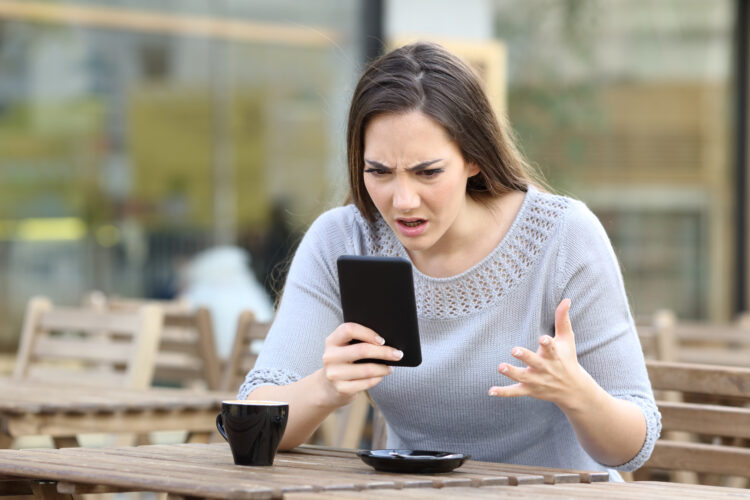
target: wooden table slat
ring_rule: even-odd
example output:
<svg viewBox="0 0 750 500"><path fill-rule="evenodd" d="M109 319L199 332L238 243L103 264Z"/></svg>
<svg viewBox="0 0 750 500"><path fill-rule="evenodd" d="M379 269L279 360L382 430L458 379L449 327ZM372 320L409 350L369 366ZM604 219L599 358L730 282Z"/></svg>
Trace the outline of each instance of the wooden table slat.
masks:
<svg viewBox="0 0 750 500"><path fill-rule="evenodd" d="M36 454L23 453L28 450L19 450L13 458L13 463L0 462L3 473L21 476L43 478L53 481L62 481L67 483L96 484L120 488L126 491L160 491L165 490L180 494L230 498L238 496L255 499L268 499L281 496L279 491L262 484L246 483L219 484L200 480L201 476L194 475L187 478L176 478L160 473L147 471L134 473L116 468L101 469L102 473L97 475L97 470L90 467L58 460L50 462ZM3 449L0 453L0 461L8 455Z"/></svg>
<svg viewBox="0 0 750 500"><path fill-rule="evenodd" d="M187 430L195 432L215 432L215 418L217 410L198 410L166 412L150 411L102 414L64 415L59 414L43 415L31 415L8 417L5 424L5 429L12 436L33 435L44 434L52 436L67 436L85 433L110 433L129 432L133 433L169 430Z"/></svg>
<svg viewBox="0 0 750 500"><path fill-rule="evenodd" d="M466 468L467 463L460 468L450 473L436 474L432 476L433 487L458 486L463 485L478 486L494 484L518 484L518 482L533 482L542 483L542 476L513 473L508 473L499 469L485 473L484 472L472 473ZM353 452L349 454L338 454L332 457L316 456L316 463L324 464L326 468L339 471L346 470L369 473L391 478L396 481L402 482L406 479L420 483L424 481L426 474L413 474L376 472L360 460ZM295 451L278 455L280 461L289 461L296 467L304 467L304 453L300 456ZM413 487L405 482L401 487Z"/></svg>
<svg viewBox="0 0 750 500"><path fill-rule="evenodd" d="M558 469L536 466L515 465L502 463L502 472L508 473L521 472L527 475L538 475L543 477L545 483L550 484L570 482L588 482L609 481L609 475L608 471L583 471L568 469ZM312 445L303 445L291 451L295 453L330 456L356 457L356 450L337 448L330 448ZM461 471L474 470L491 470L495 472L499 472L498 463L469 460L461 467Z"/></svg>
<svg viewBox="0 0 750 500"><path fill-rule="evenodd" d="M135 389L119 389L114 392L110 389L100 387L70 386L59 386L25 381L21 383L5 378L0 378L0 391L3 395L0 405L0 414L44 413L61 412L102 412L155 409L197 409L220 408L220 400L236 398L233 392L192 391L183 389L155 388L141 390Z"/></svg>
<svg viewBox="0 0 750 500"><path fill-rule="evenodd" d="M224 443L199 445L164 445L133 447L92 449L88 448L69 448L57 450L0 450L0 471L6 474L33 474L70 484L67 491L71 491L80 485L91 483L125 490L164 487L164 478L169 477L171 492L176 493L190 491L201 484L196 478L209 477L215 482L231 485L233 489L217 488L214 483L200 490L227 497L239 489L255 491L260 488L275 495L297 491L316 490L320 491L417 488L474 487L502 484L526 484L541 483L544 479L543 475L528 474L518 471L505 472L500 464L476 462L477 470L468 469L441 474L401 474L376 472L352 453L339 453L333 456L314 455L301 453L278 453L274 467L239 467L234 465L228 446ZM134 483L134 478L141 478L140 487ZM12 466L2 459L12 457Z"/></svg>
<svg viewBox="0 0 750 500"><path fill-rule="evenodd" d="M117 491L164 491L172 498L208 497L223 498L283 498L287 500L425 500L492 499L496 498L537 499L567 498L580 500L606 498L616 499L651 498L682 500L732 498L750 498L750 490L652 482L638 483L565 483L556 479L570 478L578 474L581 478L586 472L470 461L452 473L417 475L384 474L373 470L360 461L353 451L332 451L329 456L323 450L278 453L274 467L240 467L234 465L226 443L204 444L163 445L101 449L76 448L57 450L0 450L0 476L7 484L40 485L40 480L58 481L57 492L68 495ZM502 478L505 470L557 481L553 484L488 485L478 479ZM20 481L18 474L29 478ZM412 475L418 479L410 483Z"/></svg>
<svg viewBox="0 0 750 500"><path fill-rule="evenodd" d="M456 473L465 474L472 481L472 485L509 484L513 485L524 484L541 484L546 480L543 473L538 474L526 472L522 469L506 468L504 464L474 461L469 460L458 469ZM325 450L321 451L314 447L304 446L292 450L287 456L292 457L296 454L307 455L325 456ZM337 457L350 459L356 462L361 462L355 450L334 449L331 454ZM331 462L330 467L341 466ZM395 473L399 476L404 476L400 473ZM508 478L506 484L504 478ZM486 465L483 469L482 464ZM378 474L387 474L382 472ZM325 457L329 459L333 457Z"/></svg>
<svg viewBox="0 0 750 500"><path fill-rule="evenodd" d="M64 496L121 491L151 491L167 493L170 497L247 498L253 499L278 498L295 499L294 495L317 495L317 499L330 498L457 498L469 490L475 498L491 498L490 493L501 496L525 496L531 489L545 485L562 494L569 487L593 486L579 483L594 472L565 470L475 461L470 460L455 471L437 474L404 474L379 472L362 462L353 450L304 448L278 453L274 465L269 467L243 467L234 464L228 445L223 442L208 444L153 445L136 447L0 450L0 474L19 485L31 485L39 490L41 482L49 493L49 481L57 482L57 492ZM589 498L592 491L602 496L602 490L588 489L582 498Z"/></svg>
<svg viewBox="0 0 750 500"><path fill-rule="evenodd" d="M339 457L318 457L315 463L306 463L303 456L297 456L293 453L278 453L273 469L278 469L280 473L292 468L298 472L302 470L309 471L309 478L317 481L320 474L334 469L340 477L350 477L354 488L365 489L384 486L370 482L362 483L362 475L377 477L387 481L391 487L400 488L423 487L427 486L440 487L459 485L476 486L494 484L508 484L509 477L500 473L472 474L460 469L456 472L437 475L428 481L423 474L377 473L363 463L353 454L347 458ZM178 458L174 453L172 445L161 446L147 446L132 448L111 449L111 453L122 453L131 456L149 457L170 460L178 460L183 463L193 462L205 469L205 462L210 458L213 464L221 463L231 469L238 469L233 464L228 444L210 444L194 450L194 454L181 454ZM541 477L533 476L536 481L541 482Z"/></svg>
<svg viewBox="0 0 750 500"><path fill-rule="evenodd" d="M626 498L626 494L630 494L630 498L660 498L680 500L690 499L737 498L750 498L750 490L690 484L674 483L657 483L635 482L618 486L617 498ZM604 483L593 485L601 497L608 497L613 490Z"/></svg>
<svg viewBox="0 0 750 500"><path fill-rule="evenodd" d="M218 459L207 454L208 445L197 448L190 445L182 445L178 462L173 453L167 460L146 446L129 449L124 448L102 449L69 448L64 450L55 450L53 455L63 462L73 460L78 464L86 464L95 475L95 469L102 468L116 467L120 470L135 473L157 473L168 474L173 478L192 478L198 475L208 474L216 479L237 483L239 481L256 480L273 487L277 491L291 491L334 488L363 489L388 487L397 488L396 481L389 481L382 477L367 476L339 471L335 478L320 477L320 473L325 469L320 468L307 474L301 470L279 467L266 468L240 467L234 465L228 446Z"/></svg>
<svg viewBox="0 0 750 500"><path fill-rule="evenodd" d="M591 484L531 485L519 487L507 486L498 486L479 488L448 488L441 490L392 490L328 493L325 498L331 500L450 500L511 498L516 499L575 499L580 500L605 498L609 499L630 500L634 498L676 500L704 500L735 498L750 498L750 490L671 483L604 483L600 482ZM284 500L324 500L319 493L303 493L286 494Z"/></svg>

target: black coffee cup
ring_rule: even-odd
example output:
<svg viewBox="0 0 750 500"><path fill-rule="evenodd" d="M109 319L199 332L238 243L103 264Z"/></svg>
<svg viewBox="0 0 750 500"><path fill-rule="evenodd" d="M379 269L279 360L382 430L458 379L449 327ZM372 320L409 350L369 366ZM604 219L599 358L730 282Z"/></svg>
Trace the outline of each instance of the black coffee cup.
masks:
<svg viewBox="0 0 750 500"><path fill-rule="evenodd" d="M216 424L220 433L229 443L236 465L271 466L286 426L288 418L288 403L271 401L234 400L223 401L221 413L217 415Z"/></svg>

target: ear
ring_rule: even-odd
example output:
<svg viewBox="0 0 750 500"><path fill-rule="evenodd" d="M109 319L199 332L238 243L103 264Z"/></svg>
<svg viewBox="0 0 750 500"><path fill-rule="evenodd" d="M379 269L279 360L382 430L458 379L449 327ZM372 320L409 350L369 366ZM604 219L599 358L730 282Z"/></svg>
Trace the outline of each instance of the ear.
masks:
<svg viewBox="0 0 750 500"><path fill-rule="evenodd" d="M472 177L480 173L480 168L474 163L468 163L467 165L468 173L468 177Z"/></svg>

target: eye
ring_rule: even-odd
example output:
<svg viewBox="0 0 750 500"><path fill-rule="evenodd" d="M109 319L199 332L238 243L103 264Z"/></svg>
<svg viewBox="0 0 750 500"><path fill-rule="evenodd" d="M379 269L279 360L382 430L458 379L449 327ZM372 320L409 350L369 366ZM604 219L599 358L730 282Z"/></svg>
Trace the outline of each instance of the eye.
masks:
<svg viewBox="0 0 750 500"><path fill-rule="evenodd" d="M426 169L419 172L421 176L427 177L429 178L434 177L443 172L443 168L435 168L433 169Z"/></svg>
<svg viewBox="0 0 750 500"><path fill-rule="evenodd" d="M388 171L384 169L373 167L369 167L364 170L365 174L366 173L372 174L376 176L380 176L384 175L388 173Z"/></svg>

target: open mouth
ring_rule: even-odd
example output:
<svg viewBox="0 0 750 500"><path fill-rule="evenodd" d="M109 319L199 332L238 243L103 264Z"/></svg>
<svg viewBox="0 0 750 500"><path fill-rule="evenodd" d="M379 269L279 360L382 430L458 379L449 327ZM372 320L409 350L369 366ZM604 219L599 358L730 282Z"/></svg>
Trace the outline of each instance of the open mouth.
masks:
<svg viewBox="0 0 750 500"><path fill-rule="evenodd" d="M426 222L426 220L422 219L398 219L398 222L410 228L418 227Z"/></svg>
<svg viewBox="0 0 750 500"><path fill-rule="evenodd" d="M416 227L425 222L424 220L418 220L416 221L402 221L402 223L408 227Z"/></svg>

